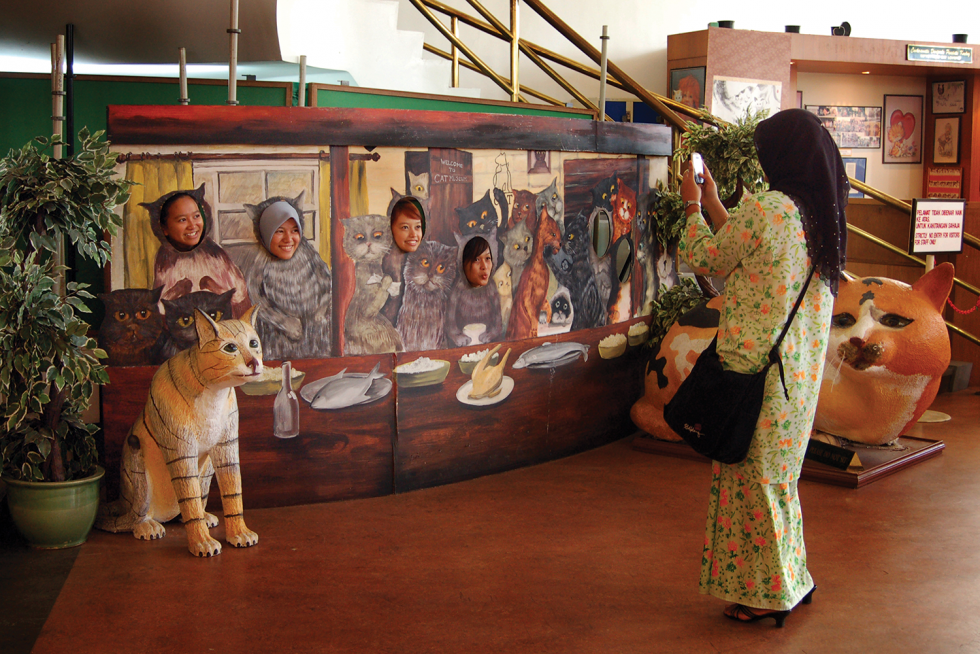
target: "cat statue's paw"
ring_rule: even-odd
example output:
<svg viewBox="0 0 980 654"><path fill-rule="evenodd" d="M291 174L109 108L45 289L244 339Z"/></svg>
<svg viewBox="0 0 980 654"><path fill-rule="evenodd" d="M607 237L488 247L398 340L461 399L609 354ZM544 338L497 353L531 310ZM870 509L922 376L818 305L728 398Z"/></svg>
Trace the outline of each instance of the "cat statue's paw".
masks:
<svg viewBox="0 0 980 654"><path fill-rule="evenodd" d="M188 548L191 554L200 557L211 557L220 554L222 547L219 541L209 536L198 541L194 542L189 541Z"/></svg>
<svg viewBox="0 0 980 654"><path fill-rule="evenodd" d="M152 519L147 519L133 526L133 534L137 539L146 540L151 540L164 538L166 531L162 524Z"/></svg>
<svg viewBox="0 0 980 654"><path fill-rule="evenodd" d="M235 535L227 538L227 542L231 545L237 548L243 548L250 547L258 543L259 537L256 533L246 528L246 529Z"/></svg>
<svg viewBox="0 0 980 654"><path fill-rule="evenodd" d="M213 514L205 512L204 516L206 524L208 528L213 528L219 526L219 519Z"/></svg>

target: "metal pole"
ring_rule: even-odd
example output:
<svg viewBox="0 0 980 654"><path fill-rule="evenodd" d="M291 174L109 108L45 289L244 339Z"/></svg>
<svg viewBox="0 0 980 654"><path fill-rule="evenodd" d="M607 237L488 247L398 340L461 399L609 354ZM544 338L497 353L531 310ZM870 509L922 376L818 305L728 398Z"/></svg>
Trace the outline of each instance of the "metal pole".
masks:
<svg viewBox="0 0 980 654"><path fill-rule="evenodd" d="M66 156L71 158L74 154L75 130L74 126L73 85L74 76L73 67L74 43L74 25L69 23L66 27L66 32L64 44L65 70L65 79L64 83L65 97L64 115L65 119L65 131L64 136L66 143Z"/></svg>
<svg viewBox="0 0 980 654"><path fill-rule="evenodd" d="M179 101L181 105L188 105L190 101L189 102L187 83L186 60L186 48L179 46Z"/></svg>
<svg viewBox="0 0 980 654"><path fill-rule="evenodd" d="M231 12L230 21L231 25L227 32L230 36L230 57L228 91L228 97L227 104L231 105L235 105L239 104L237 100L237 69L238 47L238 38L241 31L238 27L239 17L239 4L238 0L231 0Z"/></svg>
<svg viewBox="0 0 980 654"><path fill-rule="evenodd" d="M298 99L298 104L301 108L306 106L306 77L307 55L300 55L300 65Z"/></svg>
<svg viewBox="0 0 980 654"><path fill-rule="evenodd" d="M608 40L607 25L602 25L601 46L600 81L599 106L600 118L601 120L605 115L606 92L607 72L607 48Z"/></svg>
<svg viewBox="0 0 980 654"><path fill-rule="evenodd" d="M460 63L459 52L455 44L451 44L451 51L452 57L451 84L452 88L458 88L460 83L459 74L459 67ZM457 17L453 16L451 19L451 30L454 36L458 38L459 36L459 27Z"/></svg>
<svg viewBox="0 0 980 654"><path fill-rule="evenodd" d="M510 64L511 76L511 102L517 102L520 94L519 75L519 55L520 51L519 42L519 0L511 0L510 5L510 36L511 46L510 50L511 58Z"/></svg>
<svg viewBox="0 0 980 654"><path fill-rule="evenodd" d="M64 46L64 35L58 35L55 43L51 43L52 83L52 135L63 135L63 118L64 81L62 73ZM54 145L53 150L53 158L58 159L62 158L62 145Z"/></svg>

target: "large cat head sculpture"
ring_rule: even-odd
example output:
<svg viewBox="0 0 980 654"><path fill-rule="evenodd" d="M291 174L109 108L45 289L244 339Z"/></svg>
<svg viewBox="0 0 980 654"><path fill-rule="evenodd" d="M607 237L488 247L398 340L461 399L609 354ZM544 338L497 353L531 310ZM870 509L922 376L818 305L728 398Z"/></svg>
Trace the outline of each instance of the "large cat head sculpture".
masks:
<svg viewBox="0 0 980 654"><path fill-rule="evenodd" d="M875 445L887 443L902 435L918 420L935 398L942 376L950 361L950 346L947 328L941 313L952 286L954 271L952 263L942 263L911 285L885 278L867 277L841 283L834 312L815 425L817 429L854 441Z"/></svg>
<svg viewBox="0 0 980 654"><path fill-rule="evenodd" d="M952 286L953 264L943 263L910 286L894 280L869 277L841 283L834 310L814 428L838 436L873 446L894 441L919 419L936 396L941 378L950 360L949 337L940 312ZM631 416L637 426L661 440L680 440L663 420L663 406L670 400L700 354L716 334L723 298L719 296L687 313L669 328L647 370L644 396L632 407Z"/></svg>

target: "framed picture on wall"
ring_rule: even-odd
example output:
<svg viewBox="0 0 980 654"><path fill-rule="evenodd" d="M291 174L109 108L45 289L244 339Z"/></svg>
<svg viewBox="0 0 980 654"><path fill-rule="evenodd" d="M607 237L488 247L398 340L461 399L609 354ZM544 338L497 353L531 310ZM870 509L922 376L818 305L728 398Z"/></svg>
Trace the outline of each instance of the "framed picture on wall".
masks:
<svg viewBox="0 0 980 654"><path fill-rule="evenodd" d="M935 130L933 154L933 162L939 164L959 164L959 146L960 117L936 117L935 122Z"/></svg>
<svg viewBox="0 0 980 654"><path fill-rule="evenodd" d="M670 71L670 97L675 100L687 106L697 109L704 108L705 90L705 67L675 69Z"/></svg>
<svg viewBox="0 0 980 654"><path fill-rule="evenodd" d="M932 95L932 114L953 114L965 112L965 86L966 84L964 80L948 81L933 82L931 87Z"/></svg>
<svg viewBox="0 0 980 654"><path fill-rule="evenodd" d="M844 164L846 173L849 177L857 180L861 182L866 182L867 158L843 157L842 160ZM864 198L863 192L851 188L848 198Z"/></svg>
<svg viewBox="0 0 980 654"><path fill-rule="evenodd" d="M884 133L883 164L917 164L922 162L922 129L923 95L884 95Z"/></svg>
<svg viewBox="0 0 980 654"><path fill-rule="evenodd" d="M805 105L806 110L817 115L823 125L830 133L839 148L863 148L876 149L881 146L881 126L882 108L873 106L845 106Z"/></svg>

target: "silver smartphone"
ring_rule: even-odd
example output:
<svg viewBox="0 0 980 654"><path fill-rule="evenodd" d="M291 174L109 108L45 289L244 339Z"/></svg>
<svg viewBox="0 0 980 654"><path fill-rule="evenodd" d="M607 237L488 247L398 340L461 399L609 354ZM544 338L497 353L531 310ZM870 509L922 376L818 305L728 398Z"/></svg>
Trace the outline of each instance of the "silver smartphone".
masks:
<svg viewBox="0 0 980 654"><path fill-rule="evenodd" d="M696 183L700 185L704 183L704 168L702 156L698 153L692 153L691 158L691 164L694 174Z"/></svg>

